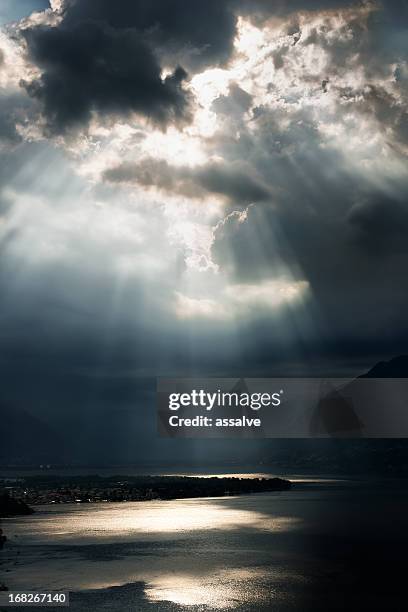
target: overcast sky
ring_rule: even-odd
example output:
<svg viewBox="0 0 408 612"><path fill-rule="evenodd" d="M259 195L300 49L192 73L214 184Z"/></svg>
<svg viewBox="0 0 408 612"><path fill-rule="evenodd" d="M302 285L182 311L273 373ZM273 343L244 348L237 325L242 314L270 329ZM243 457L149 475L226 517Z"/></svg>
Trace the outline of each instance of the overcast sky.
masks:
<svg viewBox="0 0 408 612"><path fill-rule="evenodd" d="M1 0L0 5L0 304L1 362L4 398L29 404L30 410L49 414L61 403L67 410L100 409L99 403L129 406L143 381L159 375L267 376L274 373L297 373L305 367L328 374L358 371L380 359L407 351L408 187L407 161L408 143L408 3L404 0L381 2L236 0L192 2L185 0L54 0Z"/></svg>

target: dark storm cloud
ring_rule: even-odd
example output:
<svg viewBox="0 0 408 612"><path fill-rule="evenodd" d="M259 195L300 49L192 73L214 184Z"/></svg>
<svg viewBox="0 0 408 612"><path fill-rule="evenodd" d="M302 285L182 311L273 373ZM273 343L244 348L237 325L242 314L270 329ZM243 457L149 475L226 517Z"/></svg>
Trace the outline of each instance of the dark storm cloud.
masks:
<svg viewBox="0 0 408 612"><path fill-rule="evenodd" d="M165 161L152 158L146 158L137 163L125 162L104 172L103 177L106 181L114 183L137 184L147 187L154 187L170 193L182 195L193 198L202 198L209 194L218 194L227 198L232 203L245 203L256 202L270 199L273 191L266 185L252 168L243 162L227 164L213 163L192 168L184 166L172 166Z"/></svg>
<svg viewBox="0 0 408 612"><path fill-rule="evenodd" d="M40 26L24 31L31 58L43 71L40 78L24 84L29 94L43 102L44 112L52 129L57 132L63 132L69 128L88 123L94 110L103 113L127 115L132 112L140 113L159 123L166 123L186 118L188 111L188 98L182 87L186 74L182 68L177 68L172 75L162 79L160 75L161 69L151 49L130 30L117 31L98 23L84 23L69 28L62 25L58 27Z"/></svg>
<svg viewBox="0 0 408 612"><path fill-rule="evenodd" d="M181 61L188 69L223 62L229 57L235 32L236 17L228 10L228 5L214 0L203 3L188 3L181 0L147 0L116 2L105 0L73 0L65 3L61 23L55 26L41 25L28 27L23 32L30 58L41 70L41 76L23 84L30 95L40 100L49 126L55 132L60 133L76 126L87 126L93 110L103 114L121 114L138 113L163 125L189 119L189 97L182 85L187 76L185 69L176 65ZM162 79L162 68L172 64L170 76Z"/></svg>

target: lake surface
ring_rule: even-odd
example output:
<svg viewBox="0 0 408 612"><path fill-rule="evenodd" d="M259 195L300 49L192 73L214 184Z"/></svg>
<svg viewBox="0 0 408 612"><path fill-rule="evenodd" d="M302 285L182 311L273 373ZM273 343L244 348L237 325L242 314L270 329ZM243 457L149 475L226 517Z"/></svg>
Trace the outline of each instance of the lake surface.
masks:
<svg viewBox="0 0 408 612"><path fill-rule="evenodd" d="M3 520L3 528L10 541L2 553L3 579L11 590L71 590L71 611L114 610L120 612L183 610L313 611L352 610L406 610L405 576L408 538L408 485L404 482L373 483L331 479L316 481L305 478L290 491L237 497L79 505L42 506L32 516Z"/></svg>

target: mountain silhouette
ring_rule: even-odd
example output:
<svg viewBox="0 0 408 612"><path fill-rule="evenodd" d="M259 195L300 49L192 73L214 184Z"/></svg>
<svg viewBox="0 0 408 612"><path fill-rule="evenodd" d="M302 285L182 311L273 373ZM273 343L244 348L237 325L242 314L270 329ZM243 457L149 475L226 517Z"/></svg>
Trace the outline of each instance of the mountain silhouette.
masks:
<svg viewBox="0 0 408 612"><path fill-rule="evenodd" d="M389 361L382 361L378 363L366 373L357 378L408 378L408 355L401 355L396 357L395 357Z"/></svg>
<svg viewBox="0 0 408 612"><path fill-rule="evenodd" d="M312 415L310 426L310 435L321 435L358 437L364 435L379 437L379 431L385 439L399 437L399 432L403 437L406 430L405 418L402 422L395 411L398 404L405 403L406 393L406 384L402 381L393 383L390 379L403 379L408 378L408 356L402 355L387 361L379 362L367 372L361 375L339 389L329 388L330 384L323 385L323 391L320 399ZM385 383L383 379L389 379L389 383Z"/></svg>

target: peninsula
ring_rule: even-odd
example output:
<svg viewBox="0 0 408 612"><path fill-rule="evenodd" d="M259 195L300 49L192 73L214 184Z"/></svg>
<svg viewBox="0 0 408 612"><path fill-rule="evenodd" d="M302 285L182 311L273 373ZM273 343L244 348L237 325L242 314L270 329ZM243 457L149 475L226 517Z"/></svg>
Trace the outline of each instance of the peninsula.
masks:
<svg viewBox="0 0 408 612"><path fill-rule="evenodd" d="M23 503L30 506L42 504L73 503L88 503L157 500L167 500L181 498L230 496L277 491L285 491L291 488L290 481L279 478L202 477L178 476L119 476L102 477L98 475L78 476L45 476L31 476L19 479L12 487L8 487L8 495L18 503ZM2 483L0 479L0 488Z"/></svg>

